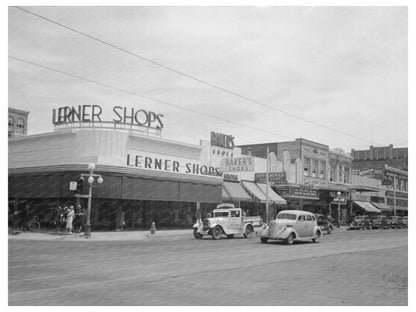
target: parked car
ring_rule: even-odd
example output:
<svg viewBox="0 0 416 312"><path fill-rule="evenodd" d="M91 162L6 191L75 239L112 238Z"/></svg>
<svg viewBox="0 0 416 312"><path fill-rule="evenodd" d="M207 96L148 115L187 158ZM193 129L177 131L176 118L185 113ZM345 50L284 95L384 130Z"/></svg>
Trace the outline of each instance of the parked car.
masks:
<svg viewBox="0 0 416 312"><path fill-rule="evenodd" d="M391 216L387 218L390 228L404 228L404 224L402 218L403 217L395 216Z"/></svg>
<svg viewBox="0 0 416 312"><path fill-rule="evenodd" d="M361 216L356 216L349 226L348 229L352 230L355 229L359 229L363 230L368 229L372 229L372 226L370 218L368 215L359 215Z"/></svg>
<svg viewBox="0 0 416 312"><path fill-rule="evenodd" d="M322 231L318 225L315 215L309 212L296 210L284 210L277 215L275 220L271 221L269 225L263 231L260 238L262 243L266 243L270 240L283 240L289 245L293 244L294 240L298 240L311 239L314 243L318 243L322 235Z"/></svg>
<svg viewBox="0 0 416 312"><path fill-rule="evenodd" d="M385 215L375 215L371 220L372 228L381 229L385 229L389 228L389 226L387 218Z"/></svg>
<svg viewBox="0 0 416 312"><path fill-rule="evenodd" d="M321 214L315 214L315 218L316 216L318 226L321 228L322 232L326 232L325 231L329 234L331 234L334 229L334 225L327 219L327 217Z"/></svg>
<svg viewBox="0 0 416 312"><path fill-rule="evenodd" d="M402 220L405 227L408 228L408 216L404 216L403 218L402 216Z"/></svg>

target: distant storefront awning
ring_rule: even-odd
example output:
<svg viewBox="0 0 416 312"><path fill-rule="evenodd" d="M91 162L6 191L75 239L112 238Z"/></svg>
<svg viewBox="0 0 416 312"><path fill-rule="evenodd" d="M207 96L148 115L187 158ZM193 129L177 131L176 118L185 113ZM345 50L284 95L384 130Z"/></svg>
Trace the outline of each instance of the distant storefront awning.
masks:
<svg viewBox="0 0 416 312"><path fill-rule="evenodd" d="M369 202L358 201L354 201L354 203L363 209L367 212L379 213L382 211L380 210L374 206Z"/></svg>
<svg viewBox="0 0 416 312"><path fill-rule="evenodd" d="M389 206L384 203L379 203L371 202L372 206L373 204L374 206L382 211L390 212L393 211L393 208Z"/></svg>
<svg viewBox="0 0 416 312"><path fill-rule="evenodd" d="M399 210L408 211L408 207L406 207L396 206L396 210ZM394 207L390 206L392 210L393 208L394 210Z"/></svg>
<svg viewBox="0 0 416 312"><path fill-rule="evenodd" d="M223 200L244 201L252 201L252 197L246 192L239 182L232 182L224 181L222 190L222 194Z"/></svg>
<svg viewBox="0 0 416 312"><path fill-rule="evenodd" d="M246 191L252 196L262 203L266 203L266 184L262 183L258 183L246 181L242 181L242 184ZM281 197L269 186L268 189L268 193L269 201L281 205L286 205L287 201Z"/></svg>

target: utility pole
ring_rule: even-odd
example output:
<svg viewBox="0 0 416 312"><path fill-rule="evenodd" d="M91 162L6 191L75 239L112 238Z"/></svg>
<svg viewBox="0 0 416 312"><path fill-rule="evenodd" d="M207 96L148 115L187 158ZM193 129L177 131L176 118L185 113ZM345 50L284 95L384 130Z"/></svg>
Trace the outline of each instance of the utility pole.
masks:
<svg viewBox="0 0 416 312"><path fill-rule="evenodd" d="M267 150L266 155L267 159L266 166L267 167L266 170L266 223L269 224L269 148L267 145Z"/></svg>

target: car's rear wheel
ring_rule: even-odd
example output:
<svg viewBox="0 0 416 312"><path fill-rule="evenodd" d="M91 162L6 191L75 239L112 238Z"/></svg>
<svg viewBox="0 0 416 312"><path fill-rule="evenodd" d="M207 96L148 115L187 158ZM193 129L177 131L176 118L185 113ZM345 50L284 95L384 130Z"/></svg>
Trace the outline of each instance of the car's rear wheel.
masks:
<svg viewBox="0 0 416 312"><path fill-rule="evenodd" d="M211 235L213 239L217 240L221 238L222 232L223 232L221 227L219 226L215 226L211 231Z"/></svg>
<svg viewBox="0 0 416 312"><path fill-rule="evenodd" d="M320 232L316 231L313 239L311 240L315 243L318 243L320 240Z"/></svg>
<svg viewBox="0 0 416 312"><path fill-rule="evenodd" d="M268 238L264 237L261 237L261 242L263 243L267 243L268 242Z"/></svg>
<svg viewBox="0 0 416 312"><path fill-rule="evenodd" d="M292 232L286 240L286 244L288 245L292 245L294 241L295 237L295 236Z"/></svg>
<svg viewBox="0 0 416 312"><path fill-rule="evenodd" d="M251 226L247 226L244 233L244 237L249 238L251 238L253 231L252 227Z"/></svg>

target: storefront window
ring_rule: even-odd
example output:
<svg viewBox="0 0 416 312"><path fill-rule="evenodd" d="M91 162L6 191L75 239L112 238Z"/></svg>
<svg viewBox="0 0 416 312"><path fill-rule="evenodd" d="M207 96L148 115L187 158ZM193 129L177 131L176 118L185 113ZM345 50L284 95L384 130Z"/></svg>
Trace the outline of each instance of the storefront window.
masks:
<svg viewBox="0 0 416 312"><path fill-rule="evenodd" d="M310 167L311 159L305 157L304 160L304 176L309 176L310 174Z"/></svg>

